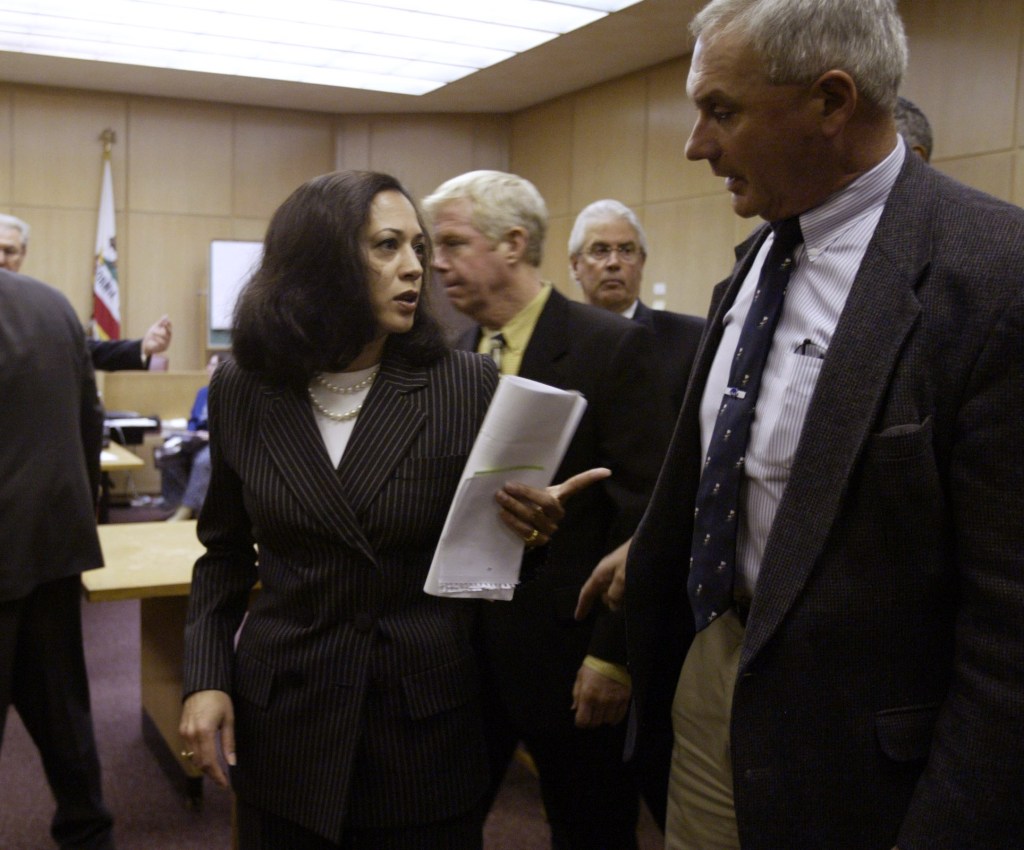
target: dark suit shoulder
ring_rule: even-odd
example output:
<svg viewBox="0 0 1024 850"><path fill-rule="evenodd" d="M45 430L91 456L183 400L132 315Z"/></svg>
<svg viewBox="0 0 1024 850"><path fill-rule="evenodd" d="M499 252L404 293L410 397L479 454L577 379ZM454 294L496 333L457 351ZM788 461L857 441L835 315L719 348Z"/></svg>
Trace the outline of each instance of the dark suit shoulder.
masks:
<svg viewBox="0 0 1024 850"><path fill-rule="evenodd" d="M0 297L4 302L5 318L20 317L45 324L54 330L59 326L79 341L83 335L81 326L70 302L64 294L50 285L31 277L0 270Z"/></svg>
<svg viewBox="0 0 1024 850"><path fill-rule="evenodd" d="M908 156L886 205L885 216L879 226L886 225L901 233L905 233L916 249L932 251L937 256L950 256L967 267L974 252L986 255L1011 257L1018 267L1022 241L1024 237L1024 209L961 183ZM935 229L931 240L920 239L916 233L918 228L930 226Z"/></svg>
<svg viewBox="0 0 1024 850"><path fill-rule="evenodd" d="M588 336L619 339L626 336L635 335L642 326L613 312L569 299L557 292L553 292L548 303L557 308L562 301L571 332L579 332Z"/></svg>
<svg viewBox="0 0 1024 850"><path fill-rule="evenodd" d="M699 336L703 329L705 320L701 317L662 310L650 310L653 332L660 337L683 337L695 333Z"/></svg>
<svg viewBox="0 0 1024 850"><path fill-rule="evenodd" d="M439 395L446 404L457 403L458 407L479 409L481 417L489 404L498 383L498 370L492 359L475 352L464 350L450 350L424 370L424 375L431 394Z"/></svg>
<svg viewBox="0 0 1024 850"><path fill-rule="evenodd" d="M484 382L495 383L497 379L497 369L494 363L490 358L470 350L458 349L448 350L432 367L435 370Z"/></svg>

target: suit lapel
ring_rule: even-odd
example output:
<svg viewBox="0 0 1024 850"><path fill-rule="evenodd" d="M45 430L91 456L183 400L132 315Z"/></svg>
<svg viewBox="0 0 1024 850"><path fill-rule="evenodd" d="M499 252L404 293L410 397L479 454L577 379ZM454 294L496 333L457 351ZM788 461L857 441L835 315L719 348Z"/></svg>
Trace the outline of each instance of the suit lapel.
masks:
<svg viewBox="0 0 1024 850"><path fill-rule="evenodd" d="M346 497L331 463L307 398L289 390L270 391L270 402L260 424L260 437L268 454L285 483L310 515L333 533L374 560L374 555L363 534L353 509Z"/></svg>
<svg viewBox="0 0 1024 850"><path fill-rule="evenodd" d="M386 359L367 401L365 412L361 414L338 468L338 476L343 482L353 508L358 514L367 507L391 475L398 461L406 455L411 443L424 425L426 414L416 400L416 393L427 385L424 369L407 366L395 359Z"/></svg>
<svg viewBox="0 0 1024 850"><path fill-rule="evenodd" d="M423 370L409 369L386 361L371 391L337 470L333 468L307 398L290 391L268 391L271 399L260 425L260 434L267 452L286 484L313 517L372 561L377 560L359 516L380 489L422 425L425 417L422 411L411 404L409 394L427 383Z"/></svg>
<svg viewBox="0 0 1024 850"><path fill-rule="evenodd" d="M653 332L655 332L654 311L638 300L633 316L634 321L646 327Z"/></svg>
<svg viewBox="0 0 1024 850"><path fill-rule="evenodd" d="M841 510L851 472L877 419L906 338L917 321L921 308L914 289L927 268L928 247L919 239L909 247L908 220L930 216L928 199L902 176L894 188L861 265L832 340L806 419L791 473L766 546L741 659L741 670L767 642L804 588Z"/></svg>
<svg viewBox="0 0 1024 850"><path fill-rule="evenodd" d="M567 338L568 300L553 288L538 319L524 353L519 372L520 376L558 386L557 376L558 372L557 363L568 350Z"/></svg>

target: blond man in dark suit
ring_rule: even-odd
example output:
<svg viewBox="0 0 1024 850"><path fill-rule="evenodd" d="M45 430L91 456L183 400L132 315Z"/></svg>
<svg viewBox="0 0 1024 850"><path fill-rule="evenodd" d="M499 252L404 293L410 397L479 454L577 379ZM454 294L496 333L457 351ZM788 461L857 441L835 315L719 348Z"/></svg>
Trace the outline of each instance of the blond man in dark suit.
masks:
<svg viewBox="0 0 1024 850"><path fill-rule="evenodd" d="M457 340L459 348L500 354L502 372L581 392L589 403L556 477L561 478L595 466L610 467L612 476L572 501L556 538L523 562L534 577L520 586L510 604L486 606L481 612L487 730L494 796L519 740L524 741L538 769L543 800L555 848L608 846L625 849L635 845L638 798L635 771L622 760L630 682L624 667L625 638L620 617L604 610L582 623L573 623L574 598L597 561L622 548L643 511L667 442L670 413L669 393L660 384L649 330L606 311L569 300L540 278L540 267L547 222L546 206L537 189L520 175L481 170L450 179L424 200L436 242L434 268L452 304L477 324Z"/></svg>

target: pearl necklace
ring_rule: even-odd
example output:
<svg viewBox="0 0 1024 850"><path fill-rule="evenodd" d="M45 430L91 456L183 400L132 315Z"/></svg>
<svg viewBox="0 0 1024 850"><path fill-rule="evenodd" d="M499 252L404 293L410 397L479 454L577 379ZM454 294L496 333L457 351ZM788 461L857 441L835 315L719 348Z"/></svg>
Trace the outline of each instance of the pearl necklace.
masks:
<svg viewBox="0 0 1024 850"><path fill-rule="evenodd" d="M361 411L363 405L360 404L350 410L339 413L332 412L326 408L319 402L314 393L311 386L308 391L311 401L317 411L324 416L333 421L338 422L343 422L355 418Z"/></svg>
<svg viewBox="0 0 1024 850"><path fill-rule="evenodd" d="M373 382L379 371L379 367L357 383L350 386L338 386L329 382L325 377L323 373L319 372L314 375L316 381L331 392L339 394L353 394L369 387Z"/></svg>
<svg viewBox="0 0 1024 850"><path fill-rule="evenodd" d="M324 377L323 373L315 373L314 377L317 382L331 392L336 394L351 395L369 388L372 384L379 371L379 366L365 378L350 386L339 386L331 383ZM314 392L312 384L307 389L309 396L314 407L319 413L334 422L344 422L356 418L362 409L363 402L348 411L334 412L328 409L319 401Z"/></svg>

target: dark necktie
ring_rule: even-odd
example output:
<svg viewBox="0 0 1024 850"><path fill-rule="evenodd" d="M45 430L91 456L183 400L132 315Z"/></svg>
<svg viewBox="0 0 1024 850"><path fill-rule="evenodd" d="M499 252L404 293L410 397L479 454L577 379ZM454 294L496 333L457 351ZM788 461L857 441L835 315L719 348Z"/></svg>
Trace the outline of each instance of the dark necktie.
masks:
<svg viewBox="0 0 1024 850"><path fill-rule="evenodd" d="M497 367L499 372L501 371L501 366L505 345L505 341L503 336L500 332L492 335L488 341L488 352Z"/></svg>
<svg viewBox="0 0 1024 850"><path fill-rule="evenodd" d="M712 434L697 494L689 577L687 586L698 632L733 605L740 486L744 476L744 458L764 366L769 352L793 265L793 253L802 240L798 218L771 223L775 236L761 271L755 294L743 325L731 367L729 381Z"/></svg>

